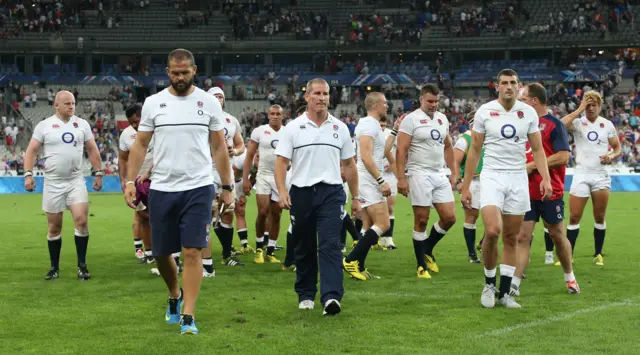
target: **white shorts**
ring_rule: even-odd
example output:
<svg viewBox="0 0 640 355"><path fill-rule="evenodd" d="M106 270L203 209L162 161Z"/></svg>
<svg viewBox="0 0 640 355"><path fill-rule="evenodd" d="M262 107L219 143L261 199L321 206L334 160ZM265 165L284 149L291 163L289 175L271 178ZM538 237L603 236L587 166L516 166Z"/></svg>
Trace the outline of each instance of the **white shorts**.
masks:
<svg viewBox="0 0 640 355"><path fill-rule="evenodd" d="M379 203L386 202L386 198L383 196L381 187L368 173L367 176L361 176L359 180L359 192L360 202L361 208L363 208L374 205Z"/></svg>
<svg viewBox="0 0 640 355"><path fill-rule="evenodd" d="M244 153L239 156L233 157L232 159L232 163L234 167L238 170L242 171L244 166L244 162L246 157L246 148Z"/></svg>
<svg viewBox="0 0 640 355"><path fill-rule="evenodd" d="M384 172L383 177L385 180L389 185L391 189L391 196L396 196L397 194L397 180L394 174L392 173L385 173Z"/></svg>
<svg viewBox="0 0 640 355"><path fill-rule="evenodd" d="M474 177L471 182L470 186L470 190L472 197L472 201L471 205L472 209L474 209L479 210L481 205L481 197L480 178L478 177Z"/></svg>
<svg viewBox="0 0 640 355"><path fill-rule="evenodd" d="M214 184L216 197L217 197L221 195L223 191L221 181L219 174L217 170L214 170ZM237 193L235 188L234 188L232 192L232 199L235 201L237 198ZM233 183L231 185L235 187L235 183L234 179L233 178L233 173L229 180Z"/></svg>
<svg viewBox="0 0 640 355"><path fill-rule="evenodd" d="M453 202L454 200L453 190L448 178L443 174L432 174L430 175L416 175L408 176L409 195L412 206L431 207L435 203L442 203Z"/></svg>
<svg viewBox="0 0 640 355"><path fill-rule="evenodd" d="M574 174L570 189L570 195L573 195L577 197L590 197L592 192L600 190L610 190L611 186L611 178L607 172L603 172L599 173L595 173L591 174L579 173Z"/></svg>
<svg viewBox="0 0 640 355"><path fill-rule="evenodd" d="M63 212L71 206L71 205L83 203L88 203L88 193L84 177L82 176L71 181L53 182L45 180L43 187L43 191L42 210L48 213L58 213Z"/></svg>
<svg viewBox="0 0 640 355"><path fill-rule="evenodd" d="M523 215L530 210L530 201L528 176L526 171L518 172L500 172L483 170L480 177L480 208L487 206L495 206L499 208L502 213L512 215Z"/></svg>
<svg viewBox="0 0 640 355"><path fill-rule="evenodd" d="M349 198L350 192L348 185L346 182L343 182L343 187L346 197L345 201L345 205L349 202Z"/></svg>
<svg viewBox="0 0 640 355"><path fill-rule="evenodd" d="M245 195L243 191L243 183L241 178L240 180L236 181L235 182L234 192L236 197L237 198L239 199L241 197L245 196Z"/></svg>
<svg viewBox="0 0 640 355"><path fill-rule="evenodd" d="M257 195L270 195L273 202L279 202L279 194L275 180L275 176L271 175L263 174L258 174L256 177L256 182L255 189ZM291 186L291 172L287 170L286 181L286 187L288 191Z"/></svg>

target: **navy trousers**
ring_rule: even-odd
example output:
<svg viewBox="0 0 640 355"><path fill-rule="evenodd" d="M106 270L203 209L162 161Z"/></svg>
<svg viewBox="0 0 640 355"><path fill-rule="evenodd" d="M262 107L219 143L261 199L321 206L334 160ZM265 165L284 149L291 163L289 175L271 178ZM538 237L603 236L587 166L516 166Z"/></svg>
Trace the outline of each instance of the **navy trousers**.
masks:
<svg viewBox="0 0 640 355"><path fill-rule="evenodd" d="M342 185L331 185L320 183L310 187L300 187L292 186L290 190L291 202L290 212L293 229L292 233L295 243L295 255L296 275L295 290L299 297L299 301L308 300L314 300L317 292L318 271L320 271L320 287L321 295L320 299L323 305L329 299L341 300L344 293L343 283L342 256L340 245L340 233L342 226L342 213L345 204L346 196Z"/></svg>

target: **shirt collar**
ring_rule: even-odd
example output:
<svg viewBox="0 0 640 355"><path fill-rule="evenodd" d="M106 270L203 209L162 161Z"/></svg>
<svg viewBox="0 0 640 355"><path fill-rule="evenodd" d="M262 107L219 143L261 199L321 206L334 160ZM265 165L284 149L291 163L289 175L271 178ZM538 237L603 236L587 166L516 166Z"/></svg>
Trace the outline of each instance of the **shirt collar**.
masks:
<svg viewBox="0 0 640 355"><path fill-rule="evenodd" d="M318 127L314 122L310 120L306 112L301 115L303 125L310 124L314 126L314 127ZM324 121L322 125L329 123L333 123L335 119L337 118L333 117L329 112L327 120Z"/></svg>

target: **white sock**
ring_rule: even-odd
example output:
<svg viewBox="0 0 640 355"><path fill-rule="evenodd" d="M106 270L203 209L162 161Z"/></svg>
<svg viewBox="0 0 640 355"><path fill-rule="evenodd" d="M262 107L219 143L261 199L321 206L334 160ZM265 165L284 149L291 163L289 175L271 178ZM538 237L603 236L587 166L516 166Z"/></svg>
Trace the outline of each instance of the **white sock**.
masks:
<svg viewBox="0 0 640 355"><path fill-rule="evenodd" d="M519 288L521 280L517 277L514 276L512 279L511 284L518 288Z"/></svg>
<svg viewBox="0 0 640 355"><path fill-rule="evenodd" d="M202 262L204 266L205 265L213 265L213 263L212 258L203 258Z"/></svg>
<svg viewBox="0 0 640 355"><path fill-rule="evenodd" d="M269 239L268 243L268 247L275 247L277 243L277 241L275 240Z"/></svg>
<svg viewBox="0 0 640 355"><path fill-rule="evenodd" d="M152 250L146 250L145 252L145 256L150 257L152 256Z"/></svg>
<svg viewBox="0 0 640 355"><path fill-rule="evenodd" d="M549 256L549 255L553 256L554 252L553 254L553 251L546 251L545 254L545 256Z"/></svg>
<svg viewBox="0 0 640 355"><path fill-rule="evenodd" d="M573 271L569 273L564 273L564 279L566 283L573 281L575 281L575 277Z"/></svg>
<svg viewBox="0 0 640 355"><path fill-rule="evenodd" d="M260 243L264 242L264 237L256 237L256 242Z"/></svg>
<svg viewBox="0 0 640 355"><path fill-rule="evenodd" d="M484 270L486 278L487 277L496 277L496 268L492 269L487 269L485 268Z"/></svg>

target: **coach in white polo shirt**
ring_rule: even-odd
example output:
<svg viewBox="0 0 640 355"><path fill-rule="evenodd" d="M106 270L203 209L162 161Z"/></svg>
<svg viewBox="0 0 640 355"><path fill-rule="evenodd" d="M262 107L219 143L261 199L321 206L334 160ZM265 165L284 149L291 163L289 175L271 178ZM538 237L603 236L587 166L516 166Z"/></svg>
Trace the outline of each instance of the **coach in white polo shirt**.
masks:
<svg viewBox="0 0 640 355"><path fill-rule="evenodd" d="M305 98L308 107L306 112L285 126L280 135L280 140L275 152L277 159L275 167L275 177L280 199L281 207L290 209L291 221L293 228L292 234L295 241L295 260L297 277L295 285L295 290L299 297L299 309L313 309L317 291L318 263L320 268L321 300L324 315L335 315L341 311L340 301L344 293L342 267L342 256L339 245L343 211L346 198L343 188L340 167L341 161L352 196L352 209L356 211L360 209L358 198L358 178L354 159L354 149L347 126L328 113L329 93L330 87L324 79L315 78L307 84ZM291 189L286 188L286 171L290 161L292 166Z"/></svg>
<svg viewBox="0 0 640 355"><path fill-rule="evenodd" d="M222 197L225 204L231 204L231 178L229 157L225 143L222 108L217 99L193 85L196 68L193 56L188 50L176 49L169 55L167 71L171 83L170 87L146 99L142 109L142 118L136 139L130 150L127 181L125 191L125 198L129 206L134 208L135 188L134 182L142 164L150 139L154 138L153 167L148 204L152 233L152 250L159 270L169 289L169 304L165 317L167 324L180 324L182 333L194 334L199 333L193 317L202 279L202 249L207 247L211 214L211 208L215 192L211 158L214 153L223 191ZM179 287L177 276L177 266L171 255L182 250L184 257L183 290ZM180 309L184 299L184 310Z"/></svg>

